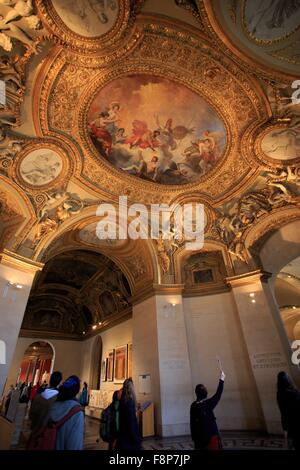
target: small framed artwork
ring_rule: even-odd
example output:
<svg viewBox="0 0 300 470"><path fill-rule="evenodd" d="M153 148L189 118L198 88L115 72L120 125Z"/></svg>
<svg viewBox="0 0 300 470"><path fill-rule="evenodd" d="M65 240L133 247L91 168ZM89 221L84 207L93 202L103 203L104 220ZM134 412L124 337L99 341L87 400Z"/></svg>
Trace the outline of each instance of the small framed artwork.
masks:
<svg viewBox="0 0 300 470"><path fill-rule="evenodd" d="M128 343L127 348L127 378L133 377L132 376L132 343Z"/></svg>
<svg viewBox="0 0 300 470"><path fill-rule="evenodd" d="M203 270L199 270L193 271L194 284L200 284L204 283L213 282L214 281L212 269L201 269Z"/></svg>
<svg viewBox="0 0 300 470"><path fill-rule="evenodd" d="M107 364L106 373L106 380L112 382L114 379L114 349L108 352Z"/></svg>
<svg viewBox="0 0 300 470"><path fill-rule="evenodd" d="M114 372L114 382L119 382L119 383L123 382L126 378L127 370L127 345L123 346L122 346L115 348Z"/></svg>
<svg viewBox="0 0 300 470"><path fill-rule="evenodd" d="M102 359L101 372L101 380L102 382L106 381L106 365L107 361L105 358L103 361Z"/></svg>

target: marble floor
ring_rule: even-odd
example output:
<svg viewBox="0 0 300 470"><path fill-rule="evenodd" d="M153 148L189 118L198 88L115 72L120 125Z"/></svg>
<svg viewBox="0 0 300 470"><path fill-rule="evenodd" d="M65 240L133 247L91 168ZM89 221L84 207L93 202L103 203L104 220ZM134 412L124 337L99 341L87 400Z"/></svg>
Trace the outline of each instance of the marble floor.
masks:
<svg viewBox="0 0 300 470"><path fill-rule="evenodd" d="M282 436L271 436L266 434L254 432L228 432L222 432L223 449L234 449L238 450L242 449L265 450L278 450L284 448L284 442ZM190 450L194 448L190 436L179 436L170 438L159 438L157 437L145 438L142 443L143 450ZM85 416L85 433L84 446L85 450L106 450L108 445L100 439L98 434L99 428L99 420ZM23 424L18 444L13 446L12 449L19 450L24 450L29 433L28 421L26 420Z"/></svg>

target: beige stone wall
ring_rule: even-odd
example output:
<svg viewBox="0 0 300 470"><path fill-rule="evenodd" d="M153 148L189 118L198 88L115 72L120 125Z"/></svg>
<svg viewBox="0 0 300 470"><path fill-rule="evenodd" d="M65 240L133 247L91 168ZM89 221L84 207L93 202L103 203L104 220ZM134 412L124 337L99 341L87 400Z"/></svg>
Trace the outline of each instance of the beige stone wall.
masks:
<svg viewBox="0 0 300 470"><path fill-rule="evenodd" d="M248 356L238 316L231 292L184 299L184 307L192 374L193 388L198 383L205 383L210 395L215 392L218 383L219 371L215 355L219 355L226 375L224 394L215 412L220 428L228 430L233 429L261 429L265 427L255 383Z"/></svg>
<svg viewBox="0 0 300 470"><path fill-rule="evenodd" d="M132 319L129 319L101 333L102 345L102 358L108 357L108 351L115 348L132 342ZM93 347L96 337L94 337L87 340L82 343L82 353L81 374L82 380L87 382L89 385L91 369L91 357L93 353ZM122 384L116 384L113 382L102 382L100 386L100 390L118 390ZM100 364L101 362L101 358L99 358Z"/></svg>

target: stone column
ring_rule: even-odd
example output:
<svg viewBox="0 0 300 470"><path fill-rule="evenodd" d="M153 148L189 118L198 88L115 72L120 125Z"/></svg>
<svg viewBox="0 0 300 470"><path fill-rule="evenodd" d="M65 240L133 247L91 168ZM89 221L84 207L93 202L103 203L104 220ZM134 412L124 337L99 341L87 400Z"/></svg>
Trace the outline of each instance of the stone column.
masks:
<svg viewBox="0 0 300 470"><path fill-rule="evenodd" d="M276 393L277 375L282 369L290 373L291 358L287 354L282 339L279 322L279 311L271 291L268 281L270 274L259 271L252 272L229 278L227 278L227 282L231 285L233 294L237 307L245 342L248 350L251 365L261 403L267 430L270 433L282 433L281 421L276 399Z"/></svg>
<svg viewBox="0 0 300 470"><path fill-rule="evenodd" d="M193 396L191 372L188 349L186 328L184 319L181 294L182 286L157 286L152 296L134 305L133 310L133 373L139 401L150 400L154 402L156 413L156 433L162 436L171 436L189 434L189 411ZM150 374L151 382L151 393L143 396L139 389L140 376Z"/></svg>
<svg viewBox="0 0 300 470"><path fill-rule="evenodd" d="M28 259L11 252L4 250L0 255L0 342L3 353L0 358L0 395L3 393L4 387L16 344L30 291L36 272L43 268L42 264Z"/></svg>

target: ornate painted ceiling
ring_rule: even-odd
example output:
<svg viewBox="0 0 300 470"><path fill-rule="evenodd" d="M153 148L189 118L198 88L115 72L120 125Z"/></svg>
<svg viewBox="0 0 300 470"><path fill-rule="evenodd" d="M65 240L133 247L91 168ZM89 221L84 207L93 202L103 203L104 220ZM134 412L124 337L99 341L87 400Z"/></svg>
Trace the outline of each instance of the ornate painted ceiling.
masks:
<svg viewBox="0 0 300 470"><path fill-rule="evenodd" d="M64 311L70 302L75 320L74 334L87 328L91 314L94 323L102 318L101 306L97 315L85 302L75 303L78 295L101 270L93 273L93 266L111 261L112 272L124 273L133 296L147 290L148 286L181 282L181 263L185 258L183 245L168 244L167 240L104 242L95 237L96 209L100 202L117 203L119 195L127 195L129 203L176 203L196 201L204 203L206 220L205 235L207 249L222 252L228 275L258 266L257 251L262 239L273 229L289 220L299 217L300 143L300 104L292 104L293 81L297 79L299 52L299 1L261 1L259 9L253 9L254 2L243 0L210 1L206 0L87 0L6 0L0 2L0 38L1 56L0 79L5 82L6 98L0 109L0 138L1 246L24 256L46 263L29 303L28 329L34 326L34 312L43 311L47 324L48 310L61 309L55 321L64 328L72 328L64 323ZM77 250L87 279L77 279L76 274L56 278L56 266L63 265L67 270L66 250ZM94 253L94 260L87 262L90 252Z"/></svg>

